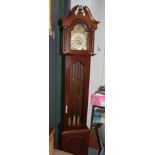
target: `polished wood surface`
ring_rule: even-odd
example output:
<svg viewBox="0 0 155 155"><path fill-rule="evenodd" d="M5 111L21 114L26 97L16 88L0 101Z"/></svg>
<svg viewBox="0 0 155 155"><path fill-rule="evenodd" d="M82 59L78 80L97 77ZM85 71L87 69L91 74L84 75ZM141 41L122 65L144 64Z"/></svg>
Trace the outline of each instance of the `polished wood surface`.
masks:
<svg viewBox="0 0 155 155"><path fill-rule="evenodd" d="M89 85L90 65L90 57L74 56L66 56L65 59L66 63L65 70L65 101L64 99L65 105L69 106L68 107L68 112L64 114L64 129L69 129L82 128L86 127L87 110L88 102L88 91ZM73 122L73 118L74 114L76 116L80 116L80 122L81 122L78 126L77 120L74 124ZM74 68L73 67L78 61L80 67ZM68 123L69 117L71 120L70 126ZM64 112L66 107L64 105ZM73 75L70 74L72 74L73 71Z"/></svg>
<svg viewBox="0 0 155 155"><path fill-rule="evenodd" d="M61 149L68 152L72 153L76 155L88 155L89 130L86 125L87 121L88 96L89 92L90 63L91 58L94 54L94 34L96 29L99 22L94 19L88 7L84 5L84 7L77 5L72 9L67 17L62 18L62 30L63 32L62 37L63 45L62 43L63 53L62 51L63 56L64 68L63 66L64 74L64 89L63 104L62 102L63 108L62 120L61 135ZM87 27L87 31L89 34L88 44L90 45L84 50L75 50L71 49L71 32L76 24L83 24Z"/></svg>
<svg viewBox="0 0 155 155"><path fill-rule="evenodd" d="M72 154L79 155L87 155L88 153L89 133L89 129L87 128L85 129L69 130L63 131L61 134L61 149L67 152L74 153Z"/></svg>
<svg viewBox="0 0 155 155"><path fill-rule="evenodd" d="M99 22L94 19L88 7L86 6L83 7L78 5L72 9L67 17L62 18L63 38L62 36L63 41L63 45L64 65L64 72L65 76L64 82L65 80L64 88L65 86L64 92L65 92L64 96L63 111L63 125L64 129L73 129L86 128L87 109L88 103L89 84L90 68L90 60L92 55L94 55L94 32L96 28L97 30L97 25ZM80 24L78 23L84 23L87 27L88 32L89 30L89 46L87 50L74 50L70 49L71 39L71 32L76 24Z"/></svg>
<svg viewBox="0 0 155 155"><path fill-rule="evenodd" d="M49 155L54 155L54 132L55 132L53 128L50 129L49 140Z"/></svg>

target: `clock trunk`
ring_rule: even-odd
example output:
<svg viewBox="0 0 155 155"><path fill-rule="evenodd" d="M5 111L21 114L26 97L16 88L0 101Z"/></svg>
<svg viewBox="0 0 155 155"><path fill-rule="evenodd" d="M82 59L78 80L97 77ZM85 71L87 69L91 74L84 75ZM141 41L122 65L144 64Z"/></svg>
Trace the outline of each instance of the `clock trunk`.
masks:
<svg viewBox="0 0 155 155"><path fill-rule="evenodd" d="M66 56L65 59L65 99L64 110L62 111L66 112L64 114L63 120L64 119L63 123L64 129L74 129L85 128L86 126L87 109L88 103L88 95L89 85L90 65L90 57L74 56Z"/></svg>

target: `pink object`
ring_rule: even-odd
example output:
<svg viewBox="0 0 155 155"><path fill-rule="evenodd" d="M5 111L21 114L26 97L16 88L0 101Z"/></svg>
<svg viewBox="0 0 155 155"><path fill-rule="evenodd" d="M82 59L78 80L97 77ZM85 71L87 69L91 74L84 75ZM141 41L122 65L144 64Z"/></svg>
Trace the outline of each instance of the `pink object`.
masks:
<svg viewBox="0 0 155 155"><path fill-rule="evenodd" d="M105 106L105 95L100 94L96 93L95 93L91 95L91 104L94 105L101 106Z"/></svg>

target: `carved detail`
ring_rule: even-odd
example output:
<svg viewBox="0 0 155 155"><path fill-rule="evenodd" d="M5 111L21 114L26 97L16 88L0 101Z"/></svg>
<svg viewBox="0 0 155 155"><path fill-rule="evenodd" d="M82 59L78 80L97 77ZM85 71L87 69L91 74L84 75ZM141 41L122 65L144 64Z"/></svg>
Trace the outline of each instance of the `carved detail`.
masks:
<svg viewBox="0 0 155 155"><path fill-rule="evenodd" d="M84 88L85 72L85 66L78 61L76 62L71 66L70 75L70 105L73 103L74 103L73 105L73 109L72 113L69 113L69 116L72 121L71 120L71 124L69 123L68 122L68 126L78 126L82 125L81 119L83 108L83 98Z"/></svg>
<svg viewBox="0 0 155 155"><path fill-rule="evenodd" d="M84 6L83 9L87 17L88 15L94 23L98 24L100 22L94 19L90 10L87 6Z"/></svg>
<svg viewBox="0 0 155 155"><path fill-rule="evenodd" d="M77 13L77 15L80 15L85 16L85 13L81 4L78 8Z"/></svg>
<svg viewBox="0 0 155 155"><path fill-rule="evenodd" d="M70 10L69 16L71 16L75 15L75 13L77 9L79 6L80 5L77 5L73 7L72 10L71 12ZM64 17L64 19L65 19L65 18Z"/></svg>
<svg viewBox="0 0 155 155"><path fill-rule="evenodd" d="M62 21L64 27L67 26L67 27L72 25L72 22L75 20L85 20L88 24L90 27L91 28L96 29L97 27L97 23L98 25L99 21L96 21L93 17L88 7L87 6L77 5L75 6L74 6L67 17L62 18L63 23Z"/></svg>

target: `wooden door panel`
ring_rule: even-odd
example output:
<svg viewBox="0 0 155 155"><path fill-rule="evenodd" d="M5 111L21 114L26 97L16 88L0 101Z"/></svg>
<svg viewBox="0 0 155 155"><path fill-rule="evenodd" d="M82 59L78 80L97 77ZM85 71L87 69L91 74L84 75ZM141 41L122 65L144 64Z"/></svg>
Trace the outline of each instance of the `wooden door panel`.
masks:
<svg viewBox="0 0 155 155"><path fill-rule="evenodd" d="M76 155L88 155L88 145L89 133L89 129L84 129L82 130L70 130L62 132L61 139L61 149L65 151L70 153L74 153Z"/></svg>
<svg viewBox="0 0 155 155"><path fill-rule="evenodd" d="M65 119L65 127L73 128L83 126L85 126L86 122L87 105L88 101L88 93L87 89L89 85L89 74L90 58L88 57L80 57L67 56L66 63L65 82L65 98L66 96L65 105L65 111L66 109L66 104L67 106L67 112L66 110L64 121Z"/></svg>

